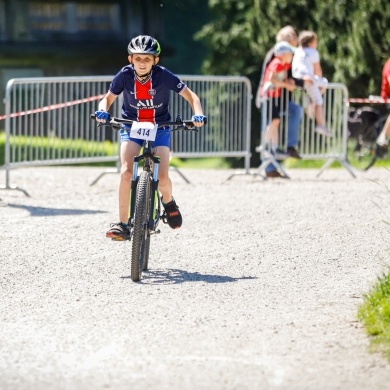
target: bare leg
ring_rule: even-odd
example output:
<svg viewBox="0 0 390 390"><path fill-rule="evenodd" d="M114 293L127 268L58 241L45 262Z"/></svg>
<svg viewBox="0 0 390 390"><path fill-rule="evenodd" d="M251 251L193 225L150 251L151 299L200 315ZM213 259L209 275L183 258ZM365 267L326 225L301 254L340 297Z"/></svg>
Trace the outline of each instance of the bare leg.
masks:
<svg viewBox="0 0 390 390"><path fill-rule="evenodd" d="M320 132L325 134L330 132L326 128L324 121L323 103L323 99L320 90L317 85L312 82L311 83L307 80L305 80L305 87L306 91L310 97L311 101L315 103L315 117L317 128L322 129Z"/></svg>
<svg viewBox="0 0 390 390"><path fill-rule="evenodd" d="M156 155L160 156L159 179L159 190L162 196L165 203L169 203L172 199L172 183L169 177L169 171L170 149L165 146L160 146L156 148Z"/></svg>
<svg viewBox="0 0 390 390"><path fill-rule="evenodd" d="M323 108L323 106L321 105L316 105L315 108L315 117L317 125L318 126L324 126Z"/></svg>
<svg viewBox="0 0 390 390"><path fill-rule="evenodd" d="M271 148L274 148L278 146L279 142L279 138L278 129L280 121L279 119L273 119L270 124L267 128L266 133L266 140L271 146Z"/></svg>
<svg viewBox="0 0 390 390"><path fill-rule="evenodd" d="M120 150L121 163L121 167L119 189L119 214L120 222L128 224L129 212L130 192L132 175L133 171L133 161L134 157L138 155L140 151L140 146L134 142L131 141L127 142L122 142Z"/></svg>

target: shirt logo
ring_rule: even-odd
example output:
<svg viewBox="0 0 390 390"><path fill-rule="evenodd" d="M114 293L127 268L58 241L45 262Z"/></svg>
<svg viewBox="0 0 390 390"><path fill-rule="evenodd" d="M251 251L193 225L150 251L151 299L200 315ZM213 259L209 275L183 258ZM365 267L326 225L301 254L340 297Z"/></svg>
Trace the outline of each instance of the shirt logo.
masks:
<svg viewBox="0 0 390 390"><path fill-rule="evenodd" d="M145 107L150 108L154 106L153 103L153 99L148 99L150 100L139 100L137 104L138 109L139 108L143 108Z"/></svg>
<svg viewBox="0 0 390 390"><path fill-rule="evenodd" d="M183 84L181 83L180 82L177 86L177 88L180 88L178 89L182 88Z"/></svg>
<svg viewBox="0 0 390 390"><path fill-rule="evenodd" d="M156 104L156 105L154 104L152 99L148 100L139 100L137 104L136 105L130 104L130 108L131 107L137 110L143 110L158 109L162 107L163 105L163 103Z"/></svg>
<svg viewBox="0 0 390 390"><path fill-rule="evenodd" d="M154 89L150 89L148 92L148 93L150 96L154 96L156 94L156 90Z"/></svg>

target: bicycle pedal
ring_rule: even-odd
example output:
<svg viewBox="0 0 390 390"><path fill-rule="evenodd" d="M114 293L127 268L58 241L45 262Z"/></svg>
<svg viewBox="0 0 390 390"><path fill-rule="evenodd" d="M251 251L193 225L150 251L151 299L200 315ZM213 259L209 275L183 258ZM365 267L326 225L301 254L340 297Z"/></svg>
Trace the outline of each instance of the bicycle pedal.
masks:
<svg viewBox="0 0 390 390"><path fill-rule="evenodd" d="M121 236L116 236L118 237L113 237L111 238L113 242L114 241L124 241L125 239L125 238Z"/></svg>
<svg viewBox="0 0 390 390"><path fill-rule="evenodd" d="M131 240L131 236L129 235L125 235L127 236L120 236L112 237L111 239L114 241L122 241Z"/></svg>

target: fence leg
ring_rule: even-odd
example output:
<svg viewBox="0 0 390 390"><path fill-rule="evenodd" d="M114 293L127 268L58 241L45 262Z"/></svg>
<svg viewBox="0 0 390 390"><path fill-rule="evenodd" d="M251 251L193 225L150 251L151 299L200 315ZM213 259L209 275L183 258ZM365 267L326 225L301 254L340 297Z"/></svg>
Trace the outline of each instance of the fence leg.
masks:
<svg viewBox="0 0 390 390"><path fill-rule="evenodd" d="M173 170L179 174L187 184L190 184L190 182L178 168L173 166L170 166L169 169L172 170Z"/></svg>
<svg viewBox="0 0 390 390"><path fill-rule="evenodd" d="M262 161L262 162L260 166L258 167L257 172L257 173L253 174L256 176L260 174L263 170L265 173L265 169L272 163L278 171L282 173L286 178L290 179L290 177L287 173L282 167L280 163L270 154Z"/></svg>
<svg viewBox="0 0 390 390"><path fill-rule="evenodd" d="M343 159L344 160L339 159L339 161L347 170L352 176L352 177L356 178L356 176L352 167L347 161Z"/></svg>
<svg viewBox="0 0 390 390"><path fill-rule="evenodd" d="M119 173L119 169L118 168L115 170L107 170L99 175L90 185L91 186L95 185L104 175L114 173Z"/></svg>
<svg viewBox="0 0 390 390"><path fill-rule="evenodd" d="M247 170L243 173L235 173L230 175L225 181L225 182L228 181L235 176L241 176L254 175L250 173L249 170Z"/></svg>
<svg viewBox="0 0 390 390"><path fill-rule="evenodd" d="M319 177L325 169L329 168L334 161L339 161L347 170L352 176L354 178L356 178L356 176L351 166L345 159L335 158L329 158L325 163L316 176L317 177Z"/></svg>
<svg viewBox="0 0 390 390"><path fill-rule="evenodd" d="M27 197L30 197L29 193L25 190L21 188L17 187L3 186L5 187L0 187L0 190L15 190L23 192Z"/></svg>
<svg viewBox="0 0 390 390"><path fill-rule="evenodd" d="M29 193L25 190L21 188L17 187L11 187L9 183L10 181L9 173L10 169L9 166L6 166L5 170L6 178L6 184L4 187L0 187L0 190L15 190L23 192L27 197L30 197Z"/></svg>

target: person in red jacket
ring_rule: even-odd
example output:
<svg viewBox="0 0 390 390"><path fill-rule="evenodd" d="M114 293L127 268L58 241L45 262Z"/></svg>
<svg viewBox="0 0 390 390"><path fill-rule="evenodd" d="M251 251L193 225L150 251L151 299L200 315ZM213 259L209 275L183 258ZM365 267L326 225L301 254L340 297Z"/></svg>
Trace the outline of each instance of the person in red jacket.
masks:
<svg viewBox="0 0 390 390"><path fill-rule="evenodd" d="M390 133L390 115L388 115L387 119L381 132L377 139L377 148L376 155L379 157L386 158L388 149L388 140ZM381 96L385 101L390 98L390 58L388 58L383 68L382 73ZM387 102L388 109L390 109L390 103Z"/></svg>
<svg viewBox="0 0 390 390"><path fill-rule="evenodd" d="M389 57L384 65L382 73L381 96L384 99L389 99L390 97L390 59Z"/></svg>

